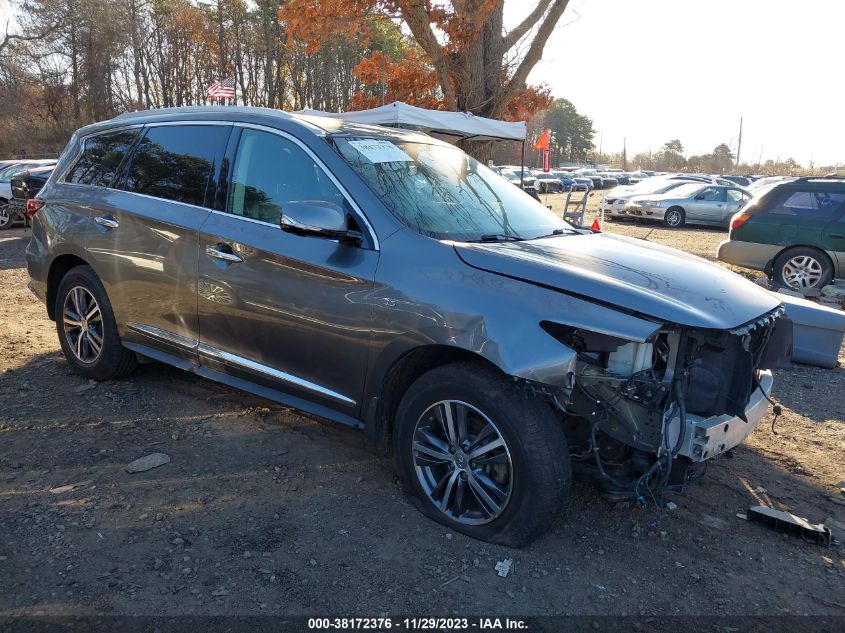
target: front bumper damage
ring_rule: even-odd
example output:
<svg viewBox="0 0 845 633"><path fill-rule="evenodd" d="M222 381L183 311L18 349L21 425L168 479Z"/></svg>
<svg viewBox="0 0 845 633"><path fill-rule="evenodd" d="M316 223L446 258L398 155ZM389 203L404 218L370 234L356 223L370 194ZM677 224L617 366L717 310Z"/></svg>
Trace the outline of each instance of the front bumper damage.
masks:
<svg viewBox="0 0 845 633"><path fill-rule="evenodd" d="M740 444L751 434L768 412L768 404L767 396L770 396L773 384L773 376L771 370L763 370L759 376L759 388L754 391L745 412L746 420L726 414L708 417L693 415L687 415L687 426L677 454L686 457L695 462L700 462L720 455ZM673 419L670 425L679 424L679 420Z"/></svg>
<svg viewBox="0 0 845 633"><path fill-rule="evenodd" d="M579 352L570 387L557 395L554 402L564 414L574 467L592 476L613 495L642 497L644 488L653 494L664 488L683 486L690 465L722 455L742 442L766 416L774 378L770 369L779 366L790 353L792 325L780 307L732 330L709 330L667 325L642 344L571 329L556 330L557 338Z"/></svg>

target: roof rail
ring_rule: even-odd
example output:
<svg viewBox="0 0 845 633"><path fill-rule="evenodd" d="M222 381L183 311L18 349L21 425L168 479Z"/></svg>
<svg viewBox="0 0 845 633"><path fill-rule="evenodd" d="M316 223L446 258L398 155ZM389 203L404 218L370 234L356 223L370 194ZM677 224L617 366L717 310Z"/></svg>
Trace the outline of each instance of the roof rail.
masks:
<svg viewBox="0 0 845 633"><path fill-rule="evenodd" d="M845 175L840 175L835 173L831 173L823 176L808 176L797 178L794 182L825 181L823 180L834 181L845 181Z"/></svg>

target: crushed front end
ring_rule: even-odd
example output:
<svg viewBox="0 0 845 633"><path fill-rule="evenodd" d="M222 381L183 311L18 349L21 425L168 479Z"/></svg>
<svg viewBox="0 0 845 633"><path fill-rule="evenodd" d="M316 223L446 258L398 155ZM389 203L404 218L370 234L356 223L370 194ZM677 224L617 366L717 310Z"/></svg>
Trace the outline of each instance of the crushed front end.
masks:
<svg viewBox="0 0 845 633"><path fill-rule="evenodd" d="M614 497L638 497L664 489L681 487L691 476L690 466L724 453L744 440L766 414L773 381L772 371L790 357L793 325L785 316L781 306L764 315L731 330L699 329L668 325L661 328L645 342L632 342L611 336L549 323L547 331L579 354L568 387L557 392L553 400L564 416L576 473L596 479Z"/></svg>

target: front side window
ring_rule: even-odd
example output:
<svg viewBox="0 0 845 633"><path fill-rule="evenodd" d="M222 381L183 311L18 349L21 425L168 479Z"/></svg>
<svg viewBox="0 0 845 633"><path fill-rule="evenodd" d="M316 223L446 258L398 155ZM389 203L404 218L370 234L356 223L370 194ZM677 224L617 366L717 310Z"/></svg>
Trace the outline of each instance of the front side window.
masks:
<svg viewBox="0 0 845 633"><path fill-rule="evenodd" d="M181 126L158 126L148 128L133 155L125 186L125 190L198 206L203 206L216 165L222 160L231 126L185 125Z"/></svg>
<svg viewBox="0 0 845 633"><path fill-rule="evenodd" d="M235 161L227 208L233 214L278 225L286 204L293 202L315 201L330 202L350 211L347 201L322 168L302 149L292 141L275 134L249 129L243 129Z"/></svg>
<svg viewBox="0 0 845 633"><path fill-rule="evenodd" d="M835 193L816 191L798 191L792 190L782 192L769 209L768 213L772 215L787 216L794 216L808 219L823 220L834 220L845 210L845 193Z"/></svg>
<svg viewBox="0 0 845 633"><path fill-rule="evenodd" d="M113 183L120 165L128 150L138 137L139 131L134 129L101 134L84 139L82 154L65 177L65 182L88 185L109 187Z"/></svg>
<svg viewBox="0 0 845 633"><path fill-rule="evenodd" d="M476 160L455 147L382 138L353 138L337 136L332 138L336 150L398 218L414 230L429 237L462 241L479 240L489 236L510 236L514 238L531 239L572 227L515 186L507 182Z"/></svg>
<svg viewBox="0 0 845 633"><path fill-rule="evenodd" d="M713 202L717 202L723 200L723 194L724 190L716 187L708 187L701 191L701 192L696 198L704 201Z"/></svg>

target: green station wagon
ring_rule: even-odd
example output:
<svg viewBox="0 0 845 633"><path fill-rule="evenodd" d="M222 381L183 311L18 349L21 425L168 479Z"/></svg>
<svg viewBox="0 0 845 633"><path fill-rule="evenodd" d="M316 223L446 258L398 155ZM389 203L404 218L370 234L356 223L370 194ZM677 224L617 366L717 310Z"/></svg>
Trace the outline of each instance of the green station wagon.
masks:
<svg viewBox="0 0 845 633"><path fill-rule="evenodd" d="M731 219L729 239L719 244L717 254L719 260L741 266L766 272L777 283L800 290L824 287L835 277L842 277L845 272L845 176L828 176L821 178L803 178L781 184L759 195Z"/></svg>

